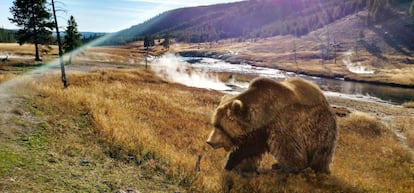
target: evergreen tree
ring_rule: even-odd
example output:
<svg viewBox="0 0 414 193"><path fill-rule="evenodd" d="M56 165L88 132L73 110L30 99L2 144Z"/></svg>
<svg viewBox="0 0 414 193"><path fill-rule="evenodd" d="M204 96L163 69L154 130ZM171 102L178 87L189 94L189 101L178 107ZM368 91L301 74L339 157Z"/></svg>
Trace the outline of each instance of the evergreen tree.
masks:
<svg viewBox="0 0 414 193"><path fill-rule="evenodd" d="M164 41L160 44L164 46L163 47L167 49L168 51L171 43L170 36L168 33L165 35Z"/></svg>
<svg viewBox="0 0 414 193"><path fill-rule="evenodd" d="M414 15L414 0L413 0L410 6L409 12L413 17Z"/></svg>
<svg viewBox="0 0 414 193"><path fill-rule="evenodd" d="M82 42L81 41L81 35L78 31L77 27L78 27L77 23L74 18L72 15L68 21L68 25L65 32L66 34L64 38L63 46L64 50L66 53L71 51L75 49L80 46L81 46ZM70 54L69 63L70 64L71 64L72 54Z"/></svg>
<svg viewBox="0 0 414 193"><path fill-rule="evenodd" d="M40 62L39 49L39 44L48 44L50 39L51 33L50 29L53 29L53 24L51 21L51 14L47 11L45 5L47 0L15 0L10 10L14 18L9 18L10 21L20 27L21 27L17 33L17 42L21 45L25 43L35 43L35 60Z"/></svg>
<svg viewBox="0 0 414 193"><path fill-rule="evenodd" d="M155 46L155 44L154 37L152 36L148 36L148 35L144 37L144 46L147 50L149 47Z"/></svg>
<svg viewBox="0 0 414 193"><path fill-rule="evenodd" d="M144 41L145 53L145 66L146 70L147 68L148 61L147 60L149 47L151 47L155 45L154 38L152 36L148 36L148 35L144 37Z"/></svg>

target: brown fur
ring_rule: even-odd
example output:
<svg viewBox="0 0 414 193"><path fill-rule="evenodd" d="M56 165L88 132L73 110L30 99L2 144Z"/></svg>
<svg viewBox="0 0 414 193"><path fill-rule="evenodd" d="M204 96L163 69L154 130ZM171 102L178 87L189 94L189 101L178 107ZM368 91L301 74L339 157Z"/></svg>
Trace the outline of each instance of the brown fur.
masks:
<svg viewBox="0 0 414 193"><path fill-rule="evenodd" d="M269 152L274 156L278 163L274 165L278 170L286 172L298 172L309 167L317 172L330 173L329 167L335 148L337 133L335 114L331 112L329 105L320 89L314 84L299 78L295 78L281 82L277 82L266 78L258 78L252 81L248 89L236 96L230 97L223 97L213 116L212 122L215 127L207 142L215 148L225 147L226 151L230 151L225 169L241 171L257 169L258 162L265 152Z"/></svg>

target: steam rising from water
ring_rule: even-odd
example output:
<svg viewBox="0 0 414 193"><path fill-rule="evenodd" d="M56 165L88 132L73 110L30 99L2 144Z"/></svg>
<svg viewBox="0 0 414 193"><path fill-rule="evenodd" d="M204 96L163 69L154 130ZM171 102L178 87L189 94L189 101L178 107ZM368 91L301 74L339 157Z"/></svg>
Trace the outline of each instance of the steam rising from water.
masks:
<svg viewBox="0 0 414 193"><path fill-rule="evenodd" d="M353 52L351 51L349 51L344 54L344 57L343 62L346 66L350 72L357 74L374 74L375 72L375 70L367 68L367 67L362 65L361 62L354 63L353 64L351 59Z"/></svg>
<svg viewBox="0 0 414 193"><path fill-rule="evenodd" d="M278 80L283 80L289 77L299 76L298 75L286 73L276 69L261 67L257 67L246 64L230 64L224 61L208 58L185 58L171 54L167 54L158 58L154 59L151 66L154 72L159 76L167 80L183 84L191 87L204 88L222 91L231 94L237 94L248 88L248 82L237 82L232 78L227 82L222 82L216 77L207 72L228 72L236 74L250 74L259 76L272 78ZM369 102L387 103L387 102L364 93L359 87L354 88L352 83L341 82L341 93L337 92L327 91L324 92L325 95ZM315 79L311 77L306 78L318 82L319 79ZM323 79L320 83L324 83Z"/></svg>
<svg viewBox="0 0 414 193"><path fill-rule="evenodd" d="M209 71L198 68L192 68L190 64L182 58L176 56L172 54L167 54L155 59L152 63L151 68L160 76L170 81L176 82L192 87L211 89L215 90L224 91L228 91L233 89L224 83L219 80L217 76L213 76L207 72Z"/></svg>

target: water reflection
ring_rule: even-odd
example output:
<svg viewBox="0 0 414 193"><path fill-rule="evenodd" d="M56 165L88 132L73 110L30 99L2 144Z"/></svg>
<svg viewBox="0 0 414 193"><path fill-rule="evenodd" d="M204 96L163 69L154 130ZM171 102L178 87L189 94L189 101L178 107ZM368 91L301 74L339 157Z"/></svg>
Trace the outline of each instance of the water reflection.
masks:
<svg viewBox="0 0 414 193"><path fill-rule="evenodd" d="M368 96L376 97L383 100L391 103L395 103L400 104L405 102L414 100L414 89L406 88L402 88L382 85L378 85L366 83L362 83L356 82L327 79L322 78L317 80L311 80L324 87L330 88L327 90L335 91L347 94L354 94Z"/></svg>

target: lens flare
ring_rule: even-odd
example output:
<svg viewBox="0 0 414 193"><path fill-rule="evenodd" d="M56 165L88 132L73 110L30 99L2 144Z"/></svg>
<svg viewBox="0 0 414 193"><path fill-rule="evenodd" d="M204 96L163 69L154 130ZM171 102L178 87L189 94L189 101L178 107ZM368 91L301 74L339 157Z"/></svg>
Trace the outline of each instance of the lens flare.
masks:
<svg viewBox="0 0 414 193"><path fill-rule="evenodd" d="M11 79L4 82L0 83L0 93L4 93L8 91L9 89L10 88L26 80L30 77L34 77L42 74L54 72L59 72L60 69L59 58L57 58L50 61L45 64L38 67L33 70L30 71ZM106 41L109 40L117 34L115 33L111 33L113 34L108 34L97 39L74 50L65 54L62 56L66 62L70 55L75 56L79 54L84 52L91 47L100 45ZM70 84L70 80L68 80L69 82Z"/></svg>

